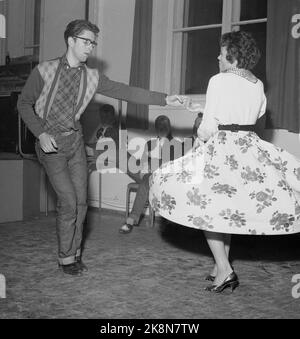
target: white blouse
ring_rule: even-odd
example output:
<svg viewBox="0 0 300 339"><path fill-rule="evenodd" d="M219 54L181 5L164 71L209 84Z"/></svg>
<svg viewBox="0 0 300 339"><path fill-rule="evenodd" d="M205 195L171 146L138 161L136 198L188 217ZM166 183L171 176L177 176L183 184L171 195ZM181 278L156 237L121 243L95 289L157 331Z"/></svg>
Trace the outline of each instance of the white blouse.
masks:
<svg viewBox="0 0 300 339"><path fill-rule="evenodd" d="M256 123L257 119L265 114L267 102L264 92L264 84L259 80L255 83L254 83L243 77L233 73L219 73L210 79L207 91L206 99L206 103L204 111L203 119L198 131L198 135L203 141L207 140L218 131L218 125L238 124L241 125L252 125Z"/></svg>

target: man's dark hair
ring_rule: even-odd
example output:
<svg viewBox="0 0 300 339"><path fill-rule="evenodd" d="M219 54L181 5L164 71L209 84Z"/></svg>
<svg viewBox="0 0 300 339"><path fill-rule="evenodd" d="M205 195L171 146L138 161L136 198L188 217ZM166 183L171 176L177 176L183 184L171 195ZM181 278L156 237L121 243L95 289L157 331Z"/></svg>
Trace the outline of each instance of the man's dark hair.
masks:
<svg viewBox="0 0 300 339"><path fill-rule="evenodd" d="M220 45L222 47L226 47L227 51L227 59L231 64L237 59L237 67L246 69L251 71L255 67L259 60L261 56L261 54L256 42L251 33L243 31L234 32L226 33L222 36Z"/></svg>
<svg viewBox="0 0 300 339"><path fill-rule="evenodd" d="M93 32L96 35L100 32L99 27L86 20L79 19L73 21L68 24L64 33L64 37L66 45L68 46L68 38L80 35L82 32L87 31Z"/></svg>

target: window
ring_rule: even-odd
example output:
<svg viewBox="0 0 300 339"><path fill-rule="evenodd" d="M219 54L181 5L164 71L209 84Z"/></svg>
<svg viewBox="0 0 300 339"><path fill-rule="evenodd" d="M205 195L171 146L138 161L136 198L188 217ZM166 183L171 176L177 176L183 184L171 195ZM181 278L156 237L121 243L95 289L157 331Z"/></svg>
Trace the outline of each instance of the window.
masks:
<svg viewBox="0 0 300 339"><path fill-rule="evenodd" d="M219 43L221 35L226 32L237 30L241 30L250 31L256 39L262 53L262 57L254 72L262 81L265 81L266 75L266 33L267 11L267 0L174 0L173 45L171 79L171 88L172 92L179 92L185 94L205 94L209 79L212 75L219 72L217 58L220 51Z"/></svg>

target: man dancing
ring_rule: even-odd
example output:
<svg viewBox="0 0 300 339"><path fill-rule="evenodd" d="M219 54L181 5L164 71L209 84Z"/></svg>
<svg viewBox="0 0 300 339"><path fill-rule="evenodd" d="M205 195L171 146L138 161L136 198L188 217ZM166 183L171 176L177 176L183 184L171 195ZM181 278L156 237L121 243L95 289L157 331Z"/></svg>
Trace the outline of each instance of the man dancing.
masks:
<svg viewBox="0 0 300 339"><path fill-rule="evenodd" d="M72 275L80 275L88 269L81 260L81 252L83 225L87 210L87 170L86 157L82 135L82 130L79 119L96 92L106 96L142 104L179 106L185 101L185 97L177 96L169 96L165 94L128 86L111 80L104 75L99 73L97 69L92 69L86 66L86 62L93 49L97 44L96 40L99 30L97 26L85 20L76 20L69 23L65 30L64 37L67 47L66 54L57 59L40 63L32 72L27 81L18 102L18 109L24 121L37 139L36 148L37 156L44 168L57 195L57 217L56 221L58 241L58 262L64 273Z"/></svg>

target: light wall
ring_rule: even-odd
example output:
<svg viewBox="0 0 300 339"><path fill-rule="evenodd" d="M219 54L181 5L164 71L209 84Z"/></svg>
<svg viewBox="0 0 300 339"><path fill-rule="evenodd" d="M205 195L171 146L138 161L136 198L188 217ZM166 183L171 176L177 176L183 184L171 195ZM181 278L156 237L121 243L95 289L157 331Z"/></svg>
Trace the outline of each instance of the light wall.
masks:
<svg viewBox="0 0 300 339"><path fill-rule="evenodd" d="M294 155L298 158L300 159L300 135L295 133L288 132L287 130L266 130L264 136L267 141L271 142L280 147L284 149Z"/></svg>
<svg viewBox="0 0 300 339"><path fill-rule="evenodd" d="M94 1L97 5L98 15L95 23L100 27L100 33L98 41L98 46L95 55L102 72L111 79L122 82L128 83L130 76L133 31L135 4L135 0L98 0ZM117 101L100 95L96 95L96 101L104 103L109 103L117 107ZM124 113L126 109L126 104L124 107ZM94 2L92 0L91 7Z"/></svg>
<svg viewBox="0 0 300 339"><path fill-rule="evenodd" d="M100 32L97 50L95 52L95 60L91 61L99 67L104 74L113 80L129 83L131 63L133 30L135 6L135 0L96 0L90 2L90 20L97 24L100 28ZM127 185L131 180L124 174L109 174L102 177L102 184L101 199L103 208L118 210L124 210L125 206L125 197ZM99 175L96 173L92 173L89 183L89 206L99 207ZM108 103L114 106L117 111L118 105L117 100L106 97L96 94L95 101L101 103ZM127 105L123 105L123 115L125 114ZM99 12L95 16L95 10Z"/></svg>
<svg viewBox="0 0 300 339"><path fill-rule="evenodd" d="M61 56L66 50L65 43L63 38L63 34L67 24L74 19L85 19L85 1L81 0L43 0L42 13L41 46L41 60L47 60Z"/></svg>

